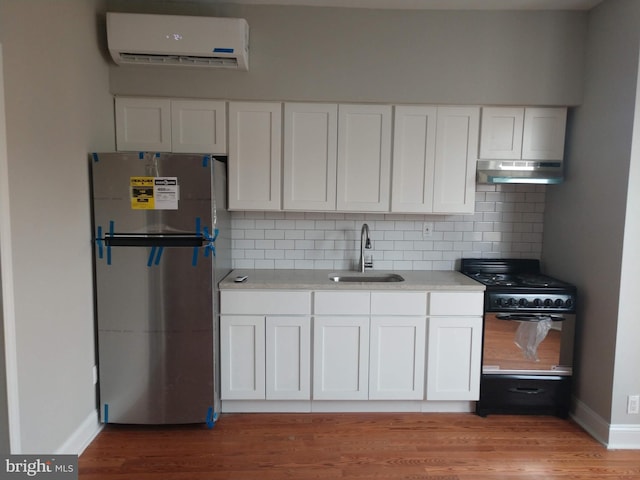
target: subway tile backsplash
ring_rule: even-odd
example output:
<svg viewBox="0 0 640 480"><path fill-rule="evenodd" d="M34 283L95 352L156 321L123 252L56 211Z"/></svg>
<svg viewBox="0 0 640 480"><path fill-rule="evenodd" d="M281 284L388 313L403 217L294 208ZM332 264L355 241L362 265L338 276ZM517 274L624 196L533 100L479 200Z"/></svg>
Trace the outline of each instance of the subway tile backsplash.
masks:
<svg viewBox="0 0 640 480"><path fill-rule="evenodd" d="M542 185L477 185L475 214L465 215L369 214L297 212L232 212L232 241L233 268L266 269L319 269L342 270L356 268L359 255L361 226L365 223L369 224L372 249L366 252L373 256L374 270L456 270L461 257L540 258L542 251L542 237L546 187ZM423 237L423 226L425 222L433 223L433 231L430 237Z"/></svg>

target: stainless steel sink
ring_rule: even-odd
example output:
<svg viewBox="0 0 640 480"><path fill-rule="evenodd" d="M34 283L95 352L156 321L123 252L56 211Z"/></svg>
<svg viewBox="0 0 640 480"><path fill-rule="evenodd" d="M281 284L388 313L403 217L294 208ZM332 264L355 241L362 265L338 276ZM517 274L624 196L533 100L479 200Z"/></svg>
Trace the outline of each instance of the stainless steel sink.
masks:
<svg viewBox="0 0 640 480"><path fill-rule="evenodd" d="M336 282L362 283L381 282L400 282L405 281L403 277L397 274L387 273L381 274L348 272L350 273L338 274L330 274L330 280Z"/></svg>

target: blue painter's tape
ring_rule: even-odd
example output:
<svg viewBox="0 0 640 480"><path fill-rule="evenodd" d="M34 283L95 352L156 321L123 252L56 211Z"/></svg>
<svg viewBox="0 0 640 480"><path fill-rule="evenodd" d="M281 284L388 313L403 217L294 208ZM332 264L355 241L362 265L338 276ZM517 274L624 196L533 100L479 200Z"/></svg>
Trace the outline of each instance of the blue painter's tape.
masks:
<svg viewBox="0 0 640 480"><path fill-rule="evenodd" d="M96 241L98 248L98 255L99 259L103 259L104 251L104 245L102 237L102 226L98 226L97 228L97 232Z"/></svg>
<svg viewBox="0 0 640 480"><path fill-rule="evenodd" d="M205 155L204 157L203 155L202 166L207 169L209 161L211 157L209 155Z"/></svg>
<svg viewBox="0 0 640 480"><path fill-rule="evenodd" d="M111 244L107 245L107 265L111 265L112 258L111 251ZM113 237L114 233L114 222L112 219L109 223L109 236Z"/></svg>
<svg viewBox="0 0 640 480"><path fill-rule="evenodd" d="M208 409L206 417L206 423L208 427L210 429L214 427L218 417L217 413L214 413L213 407L211 405Z"/></svg>
<svg viewBox="0 0 640 480"><path fill-rule="evenodd" d="M234 53L234 49L232 48L227 48L217 47L213 49L213 53Z"/></svg>
<svg viewBox="0 0 640 480"><path fill-rule="evenodd" d="M192 262L192 266L195 267L197 266L198 258L199 247L194 247L193 249Z"/></svg>
<svg viewBox="0 0 640 480"><path fill-rule="evenodd" d="M109 405L105 403L104 406L104 417L103 419L105 424L108 423L109 419Z"/></svg>
<svg viewBox="0 0 640 480"><path fill-rule="evenodd" d="M142 160L144 159L144 152L139 152L139 159Z"/></svg>
<svg viewBox="0 0 640 480"><path fill-rule="evenodd" d="M220 231L216 227L214 230L214 234L212 237L209 233L208 227L204 226L204 236L208 243L205 247L205 257L209 257L209 252L211 252L215 258L216 255L215 241Z"/></svg>
<svg viewBox="0 0 640 480"><path fill-rule="evenodd" d="M199 237L202 233L201 218L196 216L195 221L195 232ZM195 246L193 250L192 261L192 266L195 267L197 266L198 256L199 252L198 254L199 247Z"/></svg>
<svg viewBox="0 0 640 480"><path fill-rule="evenodd" d="M150 251L147 263L147 266L150 267L153 265L155 254L156 256L156 251L157 247L156 246L152 246Z"/></svg>
<svg viewBox="0 0 640 480"><path fill-rule="evenodd" d="M94 162L98 162L99 160L98 155L95 151L92 155Z"/></svg>
<svg viewBox="0 0 640 480"><path fill-rule="evenodd" d="M155 265L158 266L160 263L164 248L165 247L160 246L158 249L155 261Z"/></svg>

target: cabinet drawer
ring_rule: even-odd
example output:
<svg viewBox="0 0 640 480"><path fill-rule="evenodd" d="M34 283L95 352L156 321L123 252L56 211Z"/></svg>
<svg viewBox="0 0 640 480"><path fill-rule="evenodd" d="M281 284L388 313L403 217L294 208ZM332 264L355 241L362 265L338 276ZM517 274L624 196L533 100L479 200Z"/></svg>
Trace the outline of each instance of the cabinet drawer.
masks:
<svg viewBox="0 0 640 480"><path fill-rule="evenodd" d="M335 314L339 315L362 314L370 314L370 292L315 292L314 305L314 314Z"/></svg>
<svg viewBox="0 0 640 480"><path fill-rule="evenodd" d="M310 314L311 310L311 292L307 291L221 291L221 314L256 314L260 315L279 314Z"/></svg>
<svg viewBox="0 0 640 480"><path fill-rule="evenodd" d="M411 315L422 316L426 315L427 305L427 301L426 292L371 292L371 315Z"/></svg>
<svg viewBox="0 0 640 480"><path fill-rule="evenodd" d="M483 312L484 292L431 292L430 297L429 314L434 316L437 315L458 315L481 316Z"/></svg>

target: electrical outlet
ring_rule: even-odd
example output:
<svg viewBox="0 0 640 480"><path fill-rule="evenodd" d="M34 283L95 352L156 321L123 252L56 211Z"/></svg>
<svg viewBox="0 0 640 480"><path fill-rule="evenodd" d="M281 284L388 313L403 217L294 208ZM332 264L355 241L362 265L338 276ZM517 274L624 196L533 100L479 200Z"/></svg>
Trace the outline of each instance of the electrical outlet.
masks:
<svg viewBox="0 0 640 480"><path fill-rule="evenodd" d="M433 222L425 222L423 223L422 234L423 238L429 238L432 236L433 232L434 225Z"/></svg>
<svg viewBox="0 0 640 480"><path fill-rule="evenodd" d="M628 397L627 408L627 413L630 414L639 414L640 412L640 395L629 395Z"/></svg>

